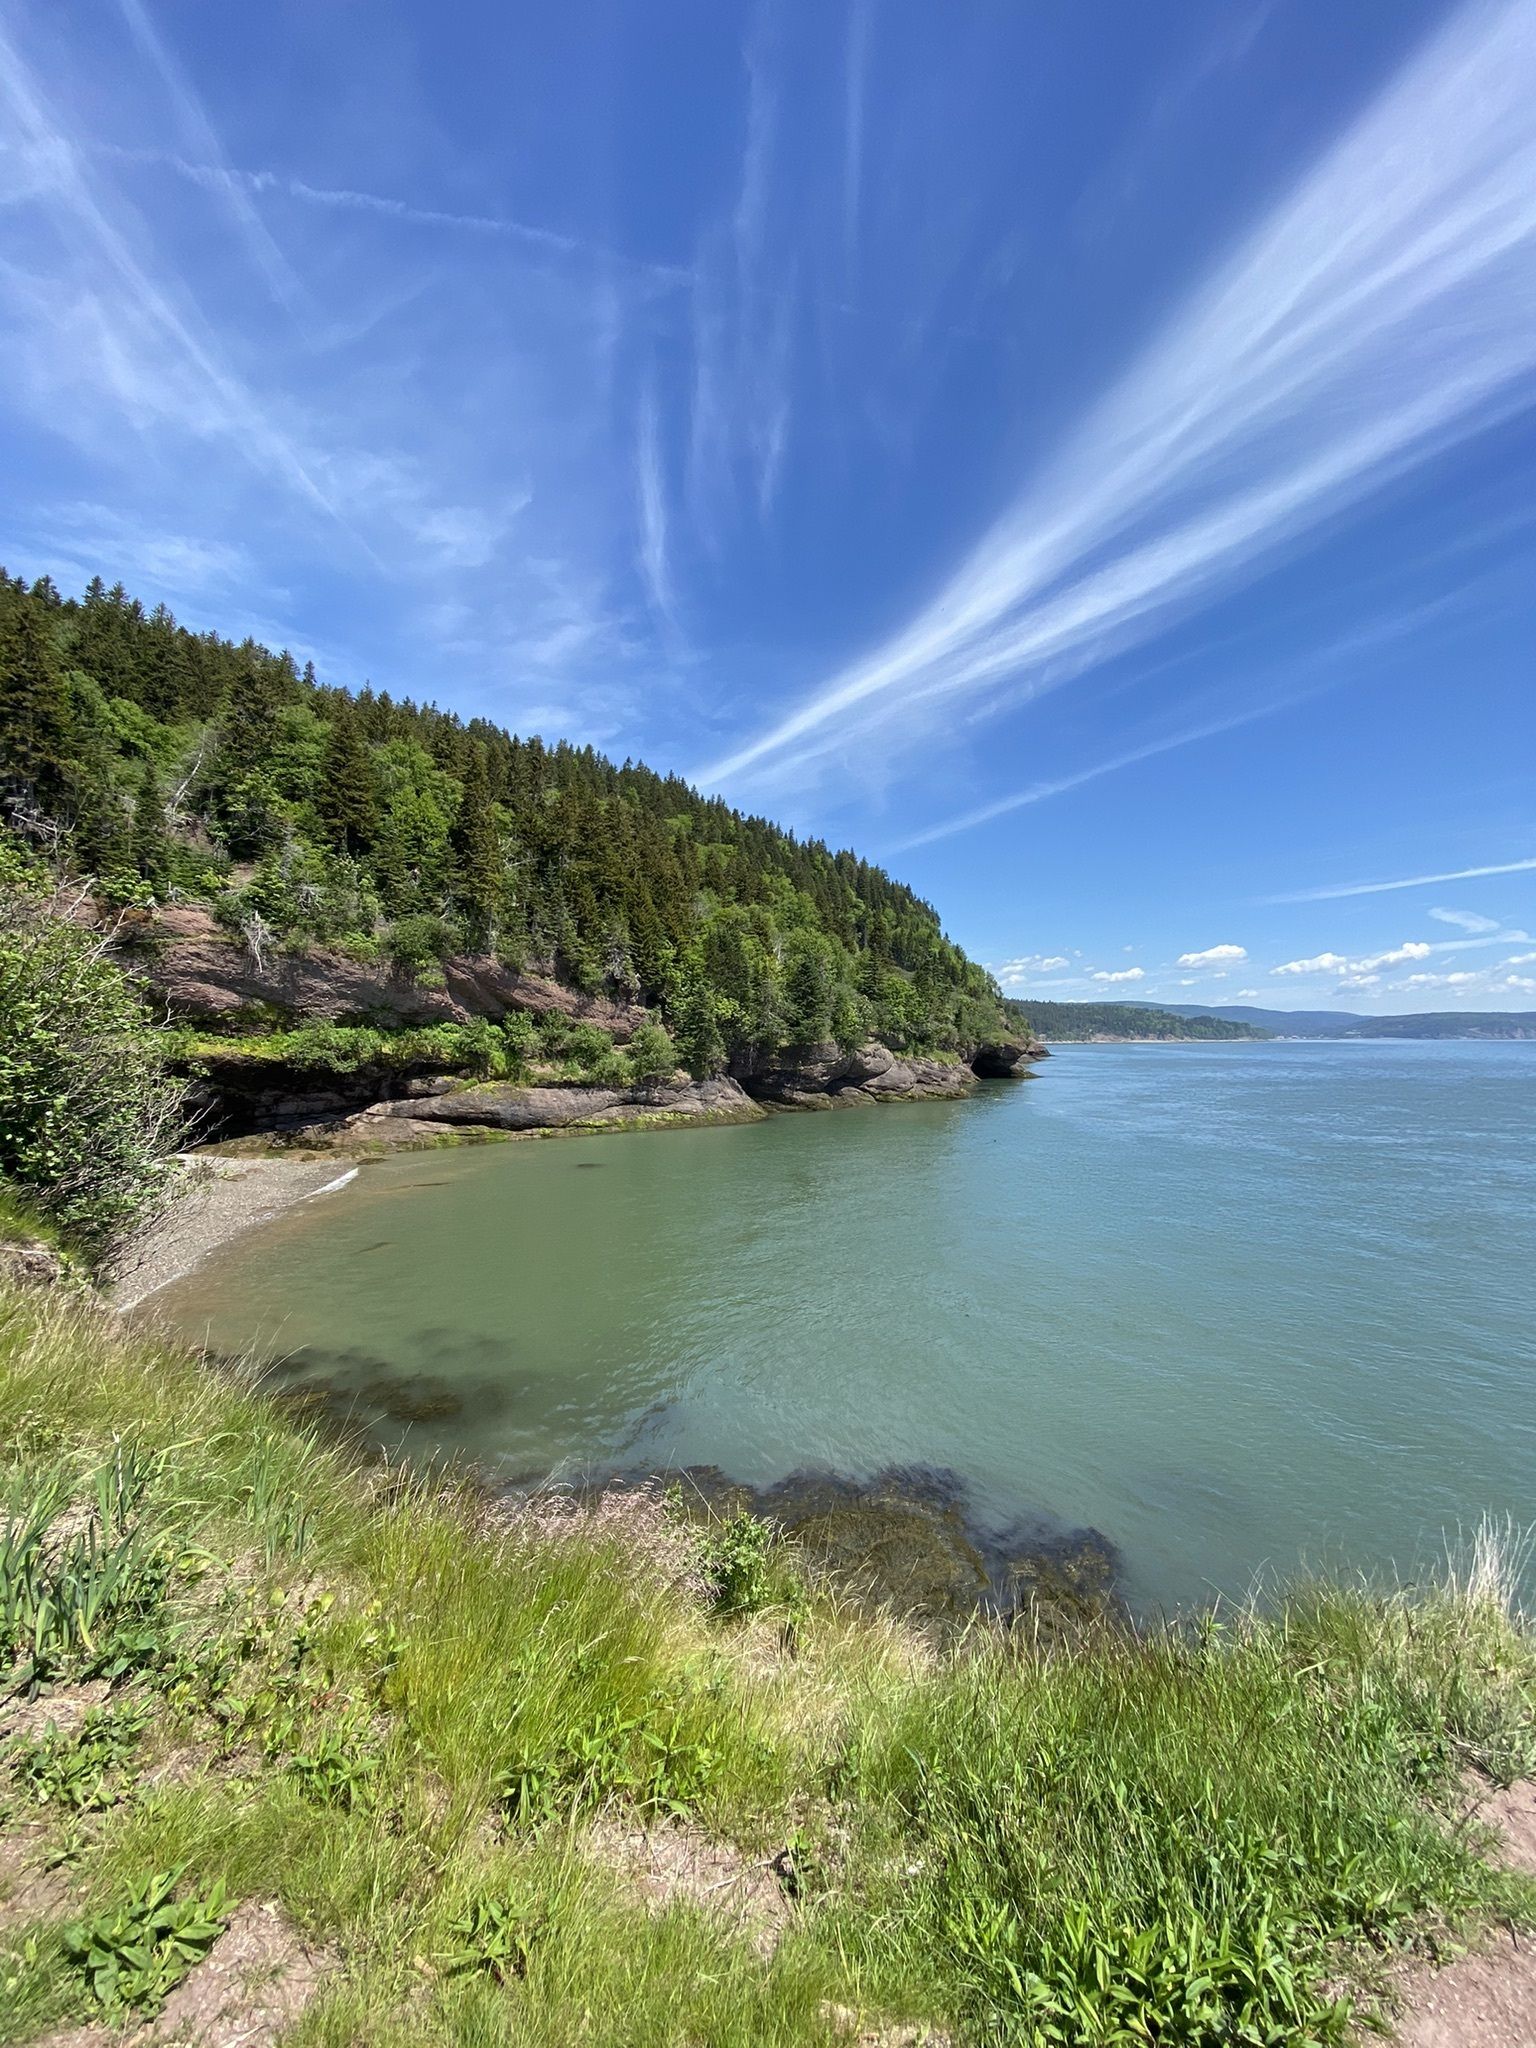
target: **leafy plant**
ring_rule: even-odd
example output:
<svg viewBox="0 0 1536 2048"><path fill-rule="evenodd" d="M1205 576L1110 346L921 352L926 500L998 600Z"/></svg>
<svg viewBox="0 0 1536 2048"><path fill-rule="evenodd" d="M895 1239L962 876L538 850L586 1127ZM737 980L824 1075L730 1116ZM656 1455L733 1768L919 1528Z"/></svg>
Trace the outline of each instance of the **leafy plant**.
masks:
<svg viewBox="0 0 1536 2048"><path fill-rule="evenodd" d="M94 1811L113 1805L118 1797L113 1782L114 1774L131 1760L150 1713L142 1701L111 1708L89 1710L77 1734L68 1735L50 1723L40 1736L13 1749L10 1762L16 1783L38 1803L56 1803L77 1811Z"/></svg>
<svg viewBox="0 0 1536 2048"><path fill-rule="evenodd" d="M355 1719L323 1726L315 1742L289 1756L287 1768L308 1798L316 1802L356 1810L372 1804L379 1765L378 1753L365 1745L365 1733Z"/></svg>
<svg viewBox="0 0 1536 2048"><path fill-rule="evenodd" d="M159 2010L172 1990L209 1951L228 1923L222 1880L204 1895L178 1901L174 1895L185 1865L144 1878L118 1907L72 1924L63 1935L64 1952L75 1971L84 1978L93 2000L111 2013L127 2008L149 2016Z"/></svg>
<svg viewBox="0 0 1536 2048"><path fill-rule="evenodd" d="M744 1513L709 1526L701 1545L700 1564L714 1612L722 1616L747 1616L793 1600L797 1587L792 1577L784 1568L781 1542L771 1524Z"/></svg>
<svg viewBox="0 0 1536 2048"><path fill-rule="evenodd" d="M444 1974L451 1977L486 1973L502 1984L526 1974L535 1925L534 1917L506 1897L495 1894L479 1894L470 1901L464 1912L451 1922L448 1930L449 1944L442 1957Z"/></svg>
<svg viewBox="0 0 1536 2048"><path fill-rule="evenodd" d="M174 1632L164 1613L164 1596L173 1563L165 1547L136 1526L105 1536L95 1520L50 1550L47 1544L48 1516L0 1530L0 1679L14 1688L96 1676L114 1680L155 1660Z"/></svg>

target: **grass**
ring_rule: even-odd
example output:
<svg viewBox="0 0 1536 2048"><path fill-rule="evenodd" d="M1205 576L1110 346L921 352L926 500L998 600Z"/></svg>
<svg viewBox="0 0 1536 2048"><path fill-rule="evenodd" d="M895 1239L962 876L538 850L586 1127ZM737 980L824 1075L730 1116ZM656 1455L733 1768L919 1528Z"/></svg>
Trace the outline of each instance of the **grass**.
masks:
<svg viewBox="0 0 1536 2048"><path fill-rule="evenodd" d="M30 1727L0 1754L0 1832L48 1854L74 1887L74 1903L0 1931L0 2041L21 2042L93 2012L151 2011L244 1899L269 1900L333 1962L296 2044L825 2044L848 2039L849 2013L931 2022L958 2043L1304 2043L1342 2039L1349 2009L1336 1986L1366 1979L1384 1951L1454 1941L1493 1916L1532 1916L1533 1888L1491 1868L1458 1813L1467 1771L1504 1781L1536 1767L1536 1647L1512 1612L1504 1551L1487 1541L1442 1582L1408 1590L1305 1586L1266 1608L1140 1634L1103 1622L1072 1637L980 1625L944 1644L862 1616L748 1522L691 1530L660 1503L497 1521L455 1480L364 1466L261 1396L77 1303L13 1290L0 1307L0 1698L33 1699ZM597 1841L687 1825L777 1868L794 1903L788 1931L771 1953L683 1892L655 1912ZM50 1731L36 1716L87 1682L106 1698Z"/></svg>

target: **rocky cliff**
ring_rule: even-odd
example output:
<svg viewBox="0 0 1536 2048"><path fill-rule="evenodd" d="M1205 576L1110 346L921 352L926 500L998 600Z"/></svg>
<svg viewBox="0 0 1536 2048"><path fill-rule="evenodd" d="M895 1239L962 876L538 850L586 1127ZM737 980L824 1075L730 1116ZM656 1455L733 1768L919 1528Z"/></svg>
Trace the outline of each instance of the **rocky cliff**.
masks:
<svg viewBox="0 0 1536 2048"><path fill-rule="evenodd" d="M317 1142L418 1142L443 1136L695 1121L748 1121L772 1109L807 1109L964 1096L982 1079L1022 1077L1046 1048L1024 1039L992 1041L946 1059L896 1051L874 1040L848 1052L829 1042L781 1050L716 1079L634 1088L463 1082L425 1064L363 1065L345 1074L294 1069L247 1046L200 1056L193 1093L209 1134L224 1137L283 1130ZM366 1024L386 1031L485 1019L495 1023L517 1012L595 1025L623 1046L645 1021L645 1010L601 996L585 995L547 975L514 970L492 957L454 956L426 975L334 948L259 954L231 939L202 910L171 908L123 927L122 954L171 1020L219 1031L325 1024Z"/></svg>
<svg viewBox="0 0 1536 2048"><path fill-rule="evenodd" d="M490 956L450 956L430 975L413 974L384 959L363 960L339 949L273 950L258 957L248 947L224 935L212 917L202 910L172 907L123 927L121 956L175 1020L227 1028L249 1020L297 1024L341 1022L410 1027L484 1019L498 1021L517 1010L540 1016L552 1012L602 1028L623 1044L646 1019L642 1008L580 993L549 977L515 971Z"/></svg>

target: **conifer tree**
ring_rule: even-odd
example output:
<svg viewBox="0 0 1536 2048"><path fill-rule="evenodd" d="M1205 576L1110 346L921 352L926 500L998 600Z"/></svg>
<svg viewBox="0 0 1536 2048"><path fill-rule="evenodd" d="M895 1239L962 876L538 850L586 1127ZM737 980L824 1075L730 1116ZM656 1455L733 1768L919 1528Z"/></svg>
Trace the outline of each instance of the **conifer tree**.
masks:
<svg viewBox="0 0 1536 2048"><path fill-rule="evenodd" d="M164 809L158 778L152 763L146 761L135 802L131 842L133 860L139 874L150 884L158 898L164 898L169 888L170 850L166 835Z"/></svg>
<svg viewBox="0 0 1536 2048"><path fill-rule="evenodd" d="M357 718L349 700L342 696L336 701L314 806L333 846L343 853L358 855L367 851L377 837L379 822L378 794L371 754L359 730Z"/></svg>
<svg viewBox="0 0 1536 2048"><path fill-rule="evenodd" d="M7 585L0 609L0 786L6 796L30 801L54 818L61 816L68 787L68 703L37 608Z"/></svg>
<svg viewBox="0 0 1536 2048"><path fill-rule="evenodd" d="M502 863L483 747L470 743L460 805L452 836L452 847L458 872L454 900L471 946L484 950L494 943L502 886Z"/></svg>

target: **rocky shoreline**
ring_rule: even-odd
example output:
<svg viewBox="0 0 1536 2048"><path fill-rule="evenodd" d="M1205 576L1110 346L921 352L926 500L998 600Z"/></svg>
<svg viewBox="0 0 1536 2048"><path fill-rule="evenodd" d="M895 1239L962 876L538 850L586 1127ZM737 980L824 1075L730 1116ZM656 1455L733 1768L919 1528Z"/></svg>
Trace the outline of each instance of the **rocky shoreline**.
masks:
<svg viewBox="0 0 1536 2048"><path fill-rule="evenodd" d="M515 970L490 956L452 956L430 974L413 973L385 959L361 960L336 947L254 956L199 908L173 905L116 927L119 956L170 1021L213 1034L198 1050L191 1092L205 1135L213 1141L269 1137L286 1148L371 1151L537 1132L755 1121L770 1111L959 1098L984 1079L1025 1078L1047 1048L1025 1038L999 1038L945 1058L902 1052L873 1039L851 1049L824 1042L782 1049L770 1056L739 1060L719 1077L628 1086L470 1080L425 1062L332 1071L292 1064L246 1037L306 1026L364 1023L385 1032L502 1021L516 1014L595 1026L623 1047L648 1019L643 1008L574 990L549 973Z"/></svg>

